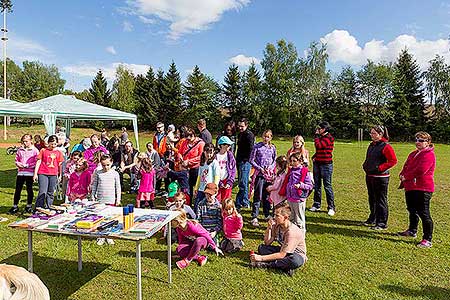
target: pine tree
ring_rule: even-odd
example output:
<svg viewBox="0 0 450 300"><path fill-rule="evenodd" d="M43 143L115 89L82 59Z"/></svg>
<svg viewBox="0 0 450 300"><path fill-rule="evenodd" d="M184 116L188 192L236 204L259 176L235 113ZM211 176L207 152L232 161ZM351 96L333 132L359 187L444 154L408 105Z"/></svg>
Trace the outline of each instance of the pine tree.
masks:
<svg viewBox="0 0 450 300"><path fill-rule="evenodd" d="M211 90L211 82L207 78L200 70L197 64L194 68L192 73L188 76L186 81L184 85L184 94L186 109L184 116L184 123L194 125L198 119L203 118L208 119L211 112L213 101Z"/></svg>
<svg viewBox="0 0 450 300"><path fill-rule="evenodd" d="M238 118L245 117L258 123L260 116L260 104L262 89L261 77L259 71L258 71L254 62L252 62L247 71L243 74L242 92L242 96L236 110L236 115Z"/></svg>
<svg viewBox="0 0 450 300"><path fill-rule="evenodd" d="M137 104L137 114L138 114L142 124L146 127L152 127L158 120L158 116L157 112L160 104L157 100L159 99L156 94L155 89L156 79L152 68L150 67L145 76L139 74L136 78L136 82L135 87L134 94Z"/></svg>
<svg viewBox="0 0 450 300"><path fill-rule="evenodd" d="M229 111L229 113L232 119L237 119L241 114L241 106L240 108L242 93L242 88L241 79L239 71L238 66L233 64L234 65L229 66L227 73L225 76L222 90L223 92L223 102L222 106Z"/></svg>
<svg viewBox="0 0 450 300"><path fill-rule="evenodd" d="M89 102L108 107L110 106L111 98L111 92L107 87L107 82L103 75L102 71L100 70L99 69L96 76L93 80L89 89L89 99L88 97Z"/></svg>
<svg viewBox="0 0 450 300"><path fill-rule="evenodd" d="M425 123L424 108L424 97L419 66L410 53L405 49L400 54L394 68L393 97L389 104L389 108L393 113L393 117L390 121L390 125L393 135L404 139L409 137L419 130L422 130Z"/></svg>
<svg viewBox="0 0 450 300"><path fill-rule="evenodd" d="M164 112L161 113L164 122L176 122L179 124L180 119L182 110L182 85L180 75L174 62L172 61L170 65L167 73L164 77L161 88L161 92L162 104L164 107Z"/></svg>

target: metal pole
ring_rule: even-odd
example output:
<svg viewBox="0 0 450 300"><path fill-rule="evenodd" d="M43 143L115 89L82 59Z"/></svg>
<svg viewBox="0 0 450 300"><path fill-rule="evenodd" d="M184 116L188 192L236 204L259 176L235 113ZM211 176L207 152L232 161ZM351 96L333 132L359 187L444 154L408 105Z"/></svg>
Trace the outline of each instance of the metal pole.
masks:
<svg viewBox="0 0 450 300"><path fill-rule="evenodd" d="M2 28L3 34L3 39L2 37L3 43L3 74L4 78L3 82L4 88L3 98L6 99L7 97L7 82L6 65L7 61L6 56L6 44L7 40L6 33L7 32L6 25L6 14L7 12L6 8L3 12L3 30ZM7 140L7 116L4 116L4 140Z"/></svg>
<svg viewBox="0 0 450 300"><path fill-rule="evenodd" d="M136 244L136 257L137 277L137 300L142 300L142 292L141 273L141 241L137 241Z"/></svg>
<svg viewBox="0 0 450 300"><path fill-rule="evenodd" d="M82 243L81 238L82 237L78 236L78 271L80 272L82 269Z"/></svg>
<svg viewBox="0 0 450 300"><path fill-rule="evenodd" d="M33 272L33 250L32 231L29 230L28 233L28 270L29 272Z"/></svg>
<svg viewBox="0 0 450 300"><path fill-rule="evenodd" d="M168 223L167 240L167 245L168 249L167 253L168 265L168 270L169 284L172 283L172 278L171 261L171 222Z"/></svg>

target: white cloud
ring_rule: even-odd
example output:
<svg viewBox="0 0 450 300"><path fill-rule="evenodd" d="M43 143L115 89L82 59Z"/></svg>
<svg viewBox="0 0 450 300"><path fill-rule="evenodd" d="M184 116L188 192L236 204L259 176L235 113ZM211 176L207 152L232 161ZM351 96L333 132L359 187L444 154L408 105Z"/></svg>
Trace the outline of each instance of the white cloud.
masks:
<svg viewBox="0 0 450 300"><path fill-rule="evenodd" d="M255 63L257 65L261 64L260 63L260 60L255 57L249 57L242 54L239 54L239 55L232 57L227 61L238 66L249 66L253 63Z"/></svg>
<svg viewBox="0 0 450 300"><path fill-rule="evenodd" d="M134 75L145 74L148 70L150 66L148 65L133 64L116 62L109 64L105 65L93 64L86 64L70 65L62 68L64 71L81 77L93 77L97 74L98 70L102 70L104 77L109 80L113 80L115 77L115 73L118 66L121 65L128 69L132 71Z"/></svg>
<svg viewBox="0 0 450 300"><path fill-rule="evenodd" d="M154 19L145 17L146 16L139 16L139 19L142 23L147 24L154 24L157 22Z"/></svg>
<svg viewBox="0 0 450 300"><path fill-rule="evenodd" d="M170 24L169 39L176 40L185 34L208 29L211 24L220 20L223 13L229 10L238 10L249 3L251 0L127 0L127 3L134 13L141 16L150 16L158 18Z"/></svg>
<svg viewBox="0 0 450 300"><path fill-rule="evenodd" d="M393 40L389 42L374 39L366 43L361 47L356 38L351 35L348 31L342 30L335 30L322 37L320 41L327 44L327 50L331 62L341 62L353 65L363 65L369 59L375 62L392 62L396 60L399 54L403 49L407 48L417 61L421 68L426 68L428 65L428 61L432 59L438 54L444 57L446 61L450 63L450 41L446 39L428 40L417 40L415 36L403 34L397 37Z"/></svg>
<svg viewBox="0 0 450 300"><path fill-rule="evenodd" d="M26 60L48 60L48 58L52 57L53 53L48 49L44 46L35 41L30 39L24 38L14 35L10 35L7 44L7 55L14 60L15 59L23 61Z"/></svg>
<svg viewBox="0 0 450 300"><path fill-rule="evenodd" d="M133 30L133 26L130 22L126 21L124 21L123 24L123 31L128 32L134 31Z"/></svg>
<svg viewBox="0 0 450 300"><path fill-rule="evenodd" d="M107 46L105 50L109 53L113 55L116 55L117 53L114 47L115 46Z"/></svg>

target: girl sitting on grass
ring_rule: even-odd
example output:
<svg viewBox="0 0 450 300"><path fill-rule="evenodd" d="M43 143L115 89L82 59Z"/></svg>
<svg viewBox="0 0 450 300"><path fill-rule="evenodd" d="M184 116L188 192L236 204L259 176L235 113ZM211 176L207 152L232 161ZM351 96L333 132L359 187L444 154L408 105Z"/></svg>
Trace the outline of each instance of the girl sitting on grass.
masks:
<svg viewBox="0 0 450 300"><path fill-rule="evenodd" d="M243 219L241 215L237 211L234 202L231 198L223 200L222 218L223 216L223 231L225 236L222 240L220 244L220 248L226 253L231 253L236 252L242 249L243 245L242 236L241 230L243 226Z"/></svg>
<svg viewBox="0 0 450 300"><path fill-rule="evenodd" d="M215 251L217 255L224 255L220 248L218 248L204 227L196 221L188 220L186 213L183 209L176 209L181 213L170 223L176 229L178 237L178 242L179 244L176 250L177 253L182 259L176 262L177 267L180 269L184 269L194 260L202 267L207 261L207 257L203 255L199 255L201 249L205 249L208 245Z"/></svg>

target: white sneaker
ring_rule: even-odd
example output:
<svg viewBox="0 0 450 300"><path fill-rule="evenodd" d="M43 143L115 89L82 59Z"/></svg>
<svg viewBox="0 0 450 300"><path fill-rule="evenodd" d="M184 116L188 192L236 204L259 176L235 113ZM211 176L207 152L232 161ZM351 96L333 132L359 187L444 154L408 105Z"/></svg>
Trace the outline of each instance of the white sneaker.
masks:
<svg viewBox="0 0 450 300"><path fill-rule="evenodd" d="M335 214L335 210L331 209L328 210L328 215L330 216L334 216Z"/></svg>
<svg viewBox="0 0 450 300"><path fill-rule="evenodd" d="M255 227L259 227L259 223L257 218L253 218L255 219L252 219L250 223L251 223L251 225Z"/></svg>
<svg viewBox="0 0 450 300"><path fill-rule="evenodd" d="M97 245L101 246L105 244L105 238L97 238L97 243L96 241Z"/></svg>
<svg viewBox="0 0 450 300"><path fill-rule="evenodd" d="M110 245L114 245L115 243L113 239L106 239L106 243Z"/></svg>
<svg viewBox="0 0 450 300"><path fill-rule="evenodd" d="M309 211L313 212L317 212L320 211L320 208L318 208L314 206L312 206L309 210Z"/></svg>

